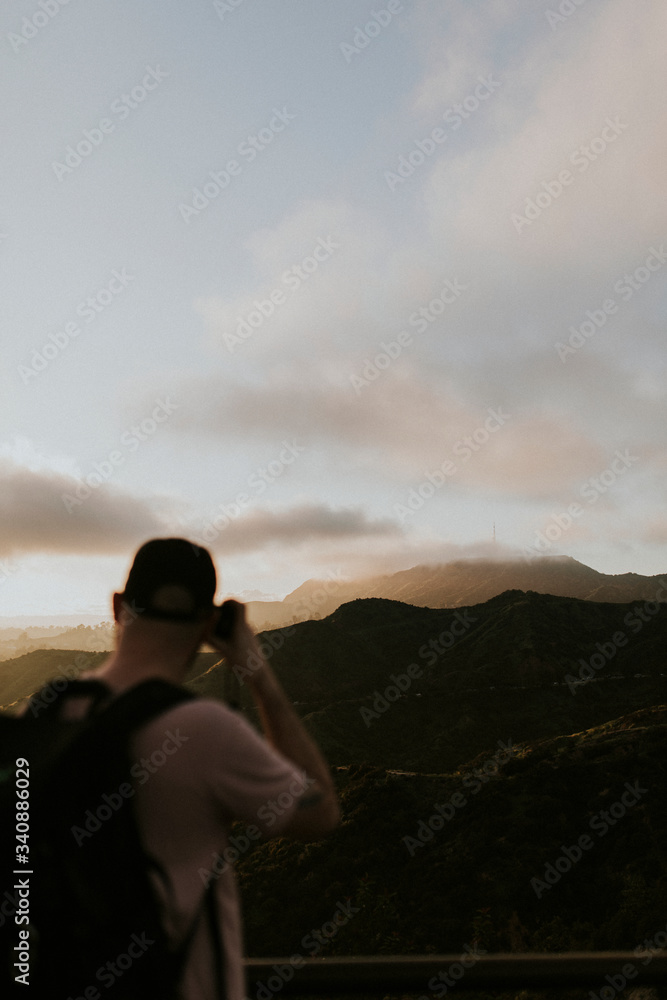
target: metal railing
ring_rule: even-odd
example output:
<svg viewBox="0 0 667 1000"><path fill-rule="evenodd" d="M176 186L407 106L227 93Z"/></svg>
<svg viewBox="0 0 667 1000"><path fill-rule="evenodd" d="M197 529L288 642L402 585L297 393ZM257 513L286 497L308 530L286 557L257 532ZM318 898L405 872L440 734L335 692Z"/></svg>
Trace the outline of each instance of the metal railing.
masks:
<svg viewBox="0 0 667 1000"><path fill-rule="evenodd" d="M372 993L376 991L409 991L421 993L430 1000L436 993L428 987L431 979L459 990L492 990L497 992L530 988L541 990L591 988L601 1000L610 1000L624 989L636 986L667 984L667 954L625 952L592 952L503 954L498 953L479 956L450 954L423 956L377 956L310 958L282 958L246 959L247 997L258 996L258 984L264 985L266 991L287 996ZM466 956L469 964L467 968L463 960Z"/></svg>

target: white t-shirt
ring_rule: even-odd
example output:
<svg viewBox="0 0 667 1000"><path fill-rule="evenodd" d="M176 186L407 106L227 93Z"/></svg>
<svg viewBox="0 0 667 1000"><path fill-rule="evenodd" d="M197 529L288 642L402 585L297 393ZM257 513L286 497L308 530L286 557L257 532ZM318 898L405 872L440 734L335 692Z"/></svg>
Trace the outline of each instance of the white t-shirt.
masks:
<svg viewBox="0 0 667 1000"><path fill-rule="evenodd" d="M232 863L237 849L278 833L288 824L309 781L303 771L270 747L257 731L241 716L222 703L200 698L171 708L140 729L131 742L134 803L146 850L167 870L172 890L167 896L162 882L155 882L165 907L167 932L176 944L183 941L202 903L207 881L213 875L224 948L228 1000L242 1000L245 994L241 913ZM203 911L190 946L182 986L183 1000L218 1000L214 980L215 965L207 914ZM234 819L248 824L235 834L236 849L228 843L228 827Z"/></svg>
<svg viewBox="0 0 667 1000"><path fill-rule="evenodd" d="M308 783L303 771L274 750L244 718L221 703L200 699L174 707L143 727L133 741L137 815L147 849L169 873L175 897L165 902L170 919L166 929L180 942L184 938L201 903L209 872L214 875L223 940L229 1000L243 1000L245 988L241 959L243 952L241 915L232 865L236 848L231 848L226 837L229 824L236 819L244 821L248 828L236 837L238 847L278 833L288 824ZM183 983L183 995L186 1000L215 1000L214 963L207 917L203 914L191 945Z"/></svg>

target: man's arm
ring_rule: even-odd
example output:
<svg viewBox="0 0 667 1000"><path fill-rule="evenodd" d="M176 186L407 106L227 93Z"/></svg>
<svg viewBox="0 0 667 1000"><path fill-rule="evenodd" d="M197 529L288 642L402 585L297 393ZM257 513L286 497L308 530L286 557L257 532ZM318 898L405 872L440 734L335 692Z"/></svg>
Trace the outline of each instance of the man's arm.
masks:
<svg viewBox="0 0 667 1000"><path fill-rule="evenodd" d="M299 799L296 810L288 825L281 830L281 834L304 840L316 839L325 835L335 828L340 821L340 809L332 778L328 766L315 742L308 733L289 701L278 679L261 651L254 634L245 619L245 606L239 603L232 636L226 642L213 637L208 640L223 653L230 667L237 666L244 672L244 680L256 703L265 737L271 746L306 772L312 782Z"/></svg>

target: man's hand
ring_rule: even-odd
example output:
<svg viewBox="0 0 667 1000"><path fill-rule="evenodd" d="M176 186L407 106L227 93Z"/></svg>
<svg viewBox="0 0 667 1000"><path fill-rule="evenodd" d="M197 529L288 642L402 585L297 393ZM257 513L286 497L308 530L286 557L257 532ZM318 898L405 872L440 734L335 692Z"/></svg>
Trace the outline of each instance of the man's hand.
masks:
<svg viewBox="0 0 667 1000"><path fill-rule="evenodd" d="M233 601L235 614L231 634L224 640L213 633L205 640L222 653L230 667L239 669L236 673L248 687L255 702L266 739L277 750L304 770L311 780L310 791L301 800L293 818L283 833L298 839L311 840L326 835L340 823L340 809L329 769L319 749L296 714L279 681L263 654L253 631L247 622L245 605Z"/></svg>
<svg viewBox="0 0 667 1000"><path fill-rule="evenodd" d="M221 653L230 667L239 667L241 676L245 678L250 674L262 669L266 665L266 661L262 654L254 632L246 619L246 607L243 603L230 599L219 609L212 629L206 638L206 642ZM228 634L224 639L215 631L221 615L232 618Z"/></svg>

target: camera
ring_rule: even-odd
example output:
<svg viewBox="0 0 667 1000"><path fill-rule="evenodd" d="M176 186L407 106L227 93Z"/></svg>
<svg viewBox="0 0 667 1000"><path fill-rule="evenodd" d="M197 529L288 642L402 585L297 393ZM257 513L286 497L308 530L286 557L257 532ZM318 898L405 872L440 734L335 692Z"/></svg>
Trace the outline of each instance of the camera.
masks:
<svg viewBox="0 0 667 1000"><path fill-rule="evenodd" d="M225 641L231 639L237 619L238 611L240 605L235 601L230 599L223 602L220 609L220 613L213 633L216 638Z"/></svg>

